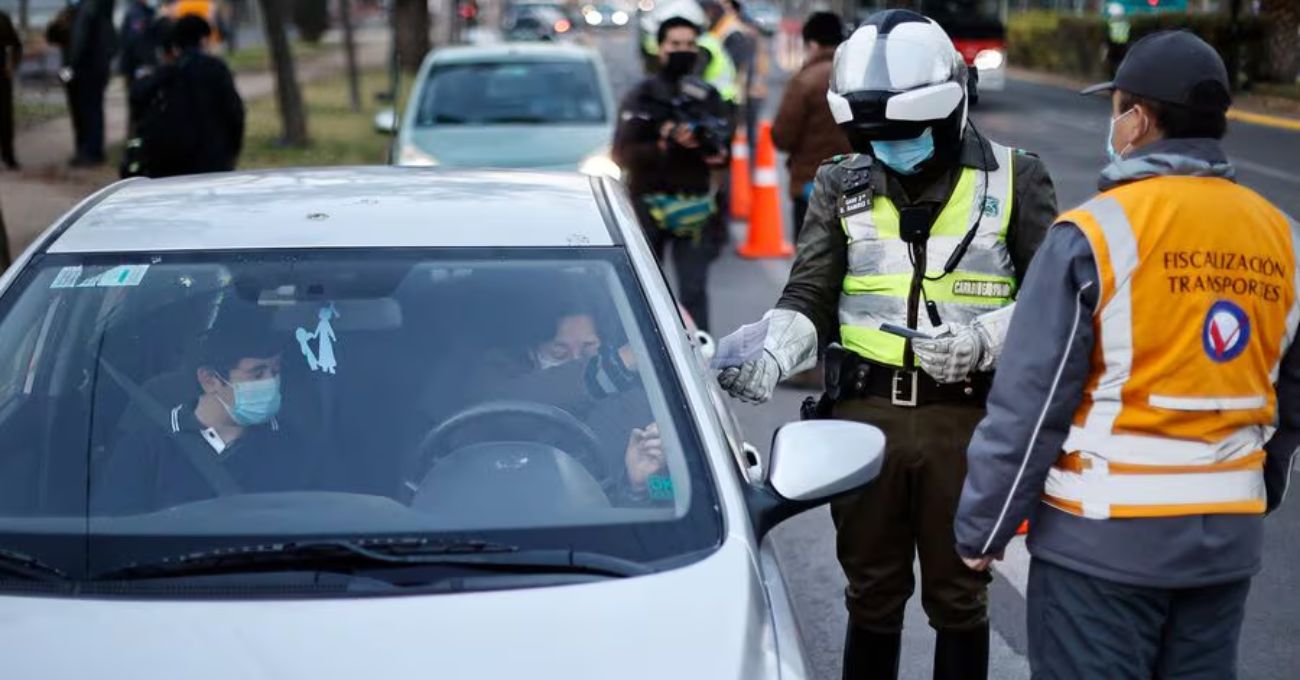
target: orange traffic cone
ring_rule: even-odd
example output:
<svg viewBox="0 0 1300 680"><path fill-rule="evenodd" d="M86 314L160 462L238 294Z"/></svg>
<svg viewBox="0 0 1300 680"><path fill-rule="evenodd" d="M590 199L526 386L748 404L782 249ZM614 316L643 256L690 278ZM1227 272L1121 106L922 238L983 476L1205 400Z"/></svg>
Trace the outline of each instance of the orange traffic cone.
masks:
<svg viewBox="0 0 1300 680"><path fill-rule="evenodd" d="M752 193L749 158L749 147L745 131L742 129L737 131L731 147L731 168L730 209L733 219L746 219L750 217Z"/></svg>
<svg viewBox="0 0 1300 680"><path fill-rule="evenodd" d="M1024 520L1017 530L1017 535L1027 535L1029 528L1029 520Z"/></svg>
<svg viewBox="0 0 1300 680"><path fill-rule="evenodd" d="M771 137L771 122L764 121L760 123L753 184L753 198L747 243L740 247L739 255L750 258L787 257L793 254L793 247L785 239L781 216L775 150Z"/></svg>

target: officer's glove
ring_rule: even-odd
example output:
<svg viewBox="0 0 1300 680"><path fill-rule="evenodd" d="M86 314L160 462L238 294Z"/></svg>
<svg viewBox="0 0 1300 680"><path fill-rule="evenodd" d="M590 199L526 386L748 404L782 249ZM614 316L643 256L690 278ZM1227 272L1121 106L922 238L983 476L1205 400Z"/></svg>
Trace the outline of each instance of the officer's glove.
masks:
<svg viewBox="0 0 1300 680"><path fill-rule="evenodd" d="M721 370L718 379L720 386L732 396L746 402L756 404L766 402L771 396L778 382L793 374L811 367L816 364L817 333L814 324L804 315L793 310L770 310L759 324L767 324L761 347L747 352L743 336L747 329L743 328L719 341L713 365Z"/></svg>
<svg viewBox="0 0 1300 680"><path fill-rule="evenodd" d="M911 341L914 353L922 369L939 383L953 383L965 380L973 373L993 370L1001 353L1015 304L979 316L969 325L953 324L940 327L938 335L931 339L916 338Z"/></svg>

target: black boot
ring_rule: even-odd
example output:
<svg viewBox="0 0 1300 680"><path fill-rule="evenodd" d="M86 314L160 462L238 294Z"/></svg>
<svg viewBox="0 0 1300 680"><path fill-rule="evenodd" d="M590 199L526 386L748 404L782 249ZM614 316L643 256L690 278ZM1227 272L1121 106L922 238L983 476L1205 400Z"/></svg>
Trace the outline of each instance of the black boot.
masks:
<svg viewBox="0 0 1300 680"><path fill-rule="evenodd" d="M901 633L876 633L855 626L850 622L847 627L843 658L842 680L896 680L898 675L901 643Z"/></svg>
<svg viewBox="0 0 1300 680"><path fill-rule="evenodd" d="M959 631L937 631L934 661L934 680L988 680L989 632L988 624L976 628Z"/></svg>

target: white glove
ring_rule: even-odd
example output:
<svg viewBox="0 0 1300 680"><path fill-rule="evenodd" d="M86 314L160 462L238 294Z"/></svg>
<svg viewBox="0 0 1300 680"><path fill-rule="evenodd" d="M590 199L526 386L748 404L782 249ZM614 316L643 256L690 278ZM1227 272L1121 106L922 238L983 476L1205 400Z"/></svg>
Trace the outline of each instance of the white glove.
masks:
<svg viewBox="0 0 1300 680"><path fill-rule="evenodd" d="M815 365L816 361L817 337L816 329L812 321L800 313L788 310L772 310L763 316L769 325L762 346L761 353L735 366L723 366L718 379L720 386L734 397L746 402L756 404L766 402L771 396L777 383L788 376ZM718 342L720 346L728 343L728 337Z"/></svg>
<svg viewBox="0 0 1300 680"><path fill-rule="evenodd" d="M1014 309L1014 304L979 316L969 325L951 324L940 328L941 335L932 339L915 338L911 341L914 353L922 369L939 383L953 383L965 380L971 373L992 371L1003 348L1007 331Z"/></svg>

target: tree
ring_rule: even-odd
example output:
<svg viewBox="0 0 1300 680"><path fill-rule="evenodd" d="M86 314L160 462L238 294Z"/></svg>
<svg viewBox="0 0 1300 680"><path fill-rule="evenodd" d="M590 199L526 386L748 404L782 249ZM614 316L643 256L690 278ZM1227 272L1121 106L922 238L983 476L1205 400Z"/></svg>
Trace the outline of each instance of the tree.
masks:
<svg viewBox="0 0 1300 680"><path fill-rule="evenodd" d="M292 6L292 19L300 38L307 43L318 44L330 26L329 17L329 5L328 0L294 0Z"/></svg>
<svg viewBox="0 0 1300 680"><path fill-rule="evenodd" d="M281 142L287 146L305 146L308 140L306 114L298 81L292 53L286 33L285 9L283 0L258 0L262 10L264 32L270 54L275 81L276 98L281 121Z"/></svg>
<svg viewBox="0 0 1300 680"><path fill-rule="evenodd" d="M345 50L349 88L350 107L353 112L358 112L361 108L361 101L359 75L353 26L352 5L351 0L339 0L341 20L343 26Z"/></svg>
<svg viewBox="0 0 1300 680"><path fill-rule="evenodd" d="M1260 14L1266 29L1269 79L1283 83L1294 83L1300 70L1300 3L1295 0L1260 0Z"/></svg>
<svg viewBox="0 0 1300 680"><path fill-rule="evenodd" d="M402 69L410 73L417 71L424 57L431 47L430 40L430 18L427 0L394 0L393 18L394 24L394 35L397 53L397 60Z"/></svg>

